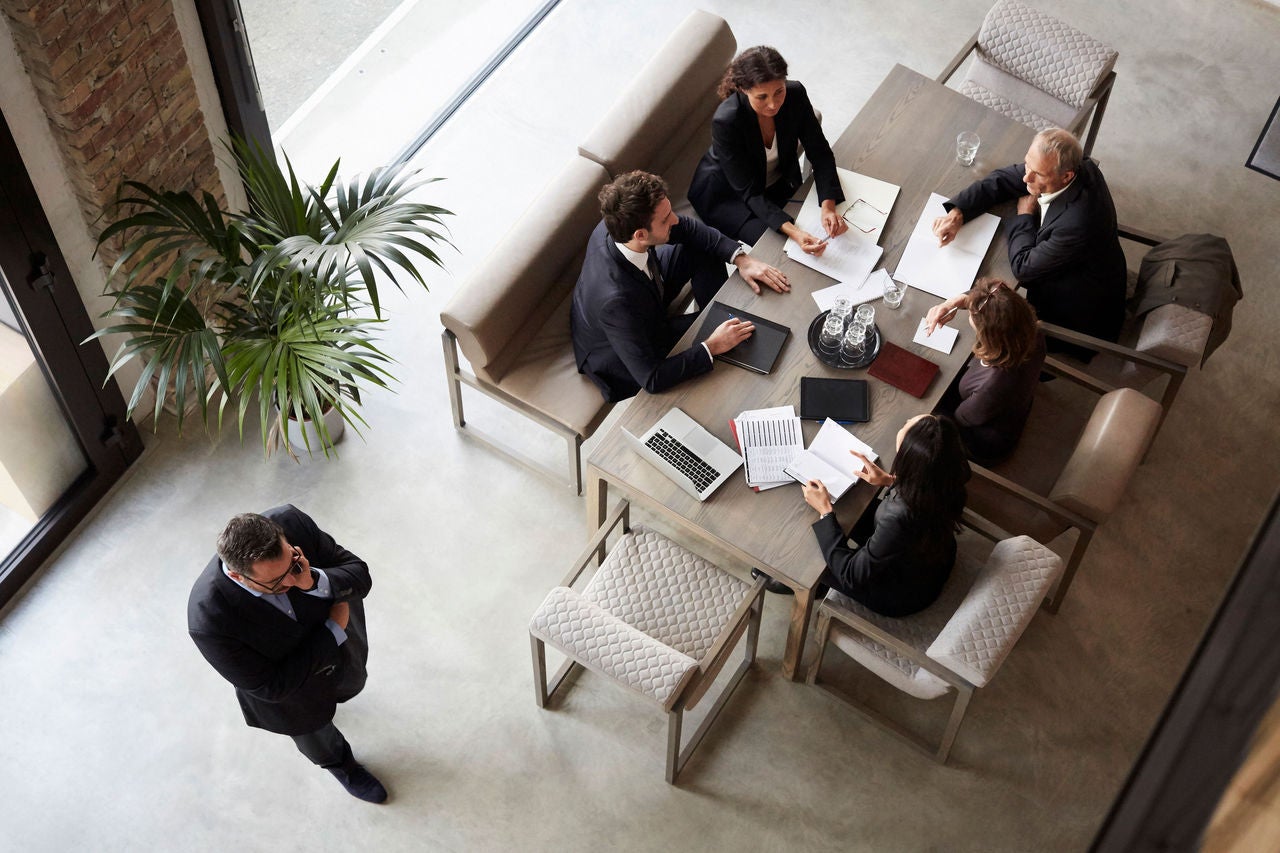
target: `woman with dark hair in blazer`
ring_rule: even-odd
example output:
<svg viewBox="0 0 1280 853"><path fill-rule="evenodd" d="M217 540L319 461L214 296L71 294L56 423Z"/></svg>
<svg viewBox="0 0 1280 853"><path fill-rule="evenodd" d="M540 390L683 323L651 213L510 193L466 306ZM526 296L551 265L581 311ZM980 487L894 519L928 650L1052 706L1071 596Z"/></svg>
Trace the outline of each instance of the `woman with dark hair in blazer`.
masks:
<svg viewBox="0 0 1280 853"><path fill-rule="evenodd" d="M947 390L934 411L954 418L972 459L984 465L997 463L1012 453L1025 427L1046 355L1046 341L1038 326L1034 308L1005 282L994 279L982 279L970 290L932 308L926 316L926 330L930 333L963 309L967 310L969 322L975 331L973 359Z"/></svg>
<svg viewBox="0 0 1280 853"><path fill-rule="evenodd" d="M925 414L909 418L897 435L897 451L890 474L857 452L850 451L863 465L855 476L874 485L891 487L872 512L865 513L850 535L861 547L850 548L835 516L827 488L819 481L811 481L803 487L806 502L820 514L813 528L828 566L822 581L884 616L904 616L924 609L938 598L956 560L956 529L966 500L965 484L971 473L956 425L948 418Z"/></svg>
<svg viewBox="0 0 1280 853"><path fill-rule="evenodd" d="M718 91L723 100L715 112L712 129L713 144L695 171L688 197L701 220L731 237L752 245L770 228L796 241L807 253L820 254L825 248L825 238L845 232L848 226L835 207L844 200L836 170L834 158L802 83L786 80L787 63L773 47L759 46L746 49L729 65ZM801 230L782 209L802 183L796 142L802 146L814 171L825 233L816 235Z"/></svg>

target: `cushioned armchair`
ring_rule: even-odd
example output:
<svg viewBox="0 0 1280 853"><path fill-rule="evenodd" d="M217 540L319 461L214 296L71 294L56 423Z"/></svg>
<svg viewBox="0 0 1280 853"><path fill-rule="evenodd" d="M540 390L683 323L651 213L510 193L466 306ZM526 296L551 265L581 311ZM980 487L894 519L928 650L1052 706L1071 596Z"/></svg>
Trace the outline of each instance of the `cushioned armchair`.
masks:
<svg viewBox="0 0 1280 853"><path fill-rule="evenodd" d="M1001 528L1047 543L1074 527L1077 536L1060 580L1046 605L1050 612L1057 612L1096 530L1114 512L1157 433L1163 413L1160 403L1131 388L1115 388L1052 357L1046 361L1046 370L1069 380L1042 384L1037 392L1028 422L1013 456L990 469L973 464L974 478L968 483L968 507ZM1116 356L1144 358L1124 347L1042 323L1046 336L1099 349Z"/></svg>
<svg viewBox="0 0 1280 853"><path fill-rule="evenodd" d="M1031 620L1063 564L1058 555L1026 536L1001 539L1003 532L968 512L965 524L997 542L984 566L978 567L962 556L938 601L920 613L896 618L882 616L833 590L819 606L817 627L818 655L808 671L808 683L819 684L820 670L829 643L898 689L919 699L935 699L955 691L955 700L940 739L932 741L856 701L841 690L824 684L824 688L854 707L860 714L945 763L974 690L992 679Z"/></svg>
<svg viewBox="0 0 1280 853"><path fill-rule="evenodd" d="M1119 54L1113 48L1047 14L1012 0L1001 0L991 8L978 31L937 78L942 84L955 74L971 51L976 54L958 91L1016 121L1041 131L1057 125L1081 136L1088 123L1089 129L1083 145L1086 156L1091 152L1115 78L1113 67Z"/></svg>
<svg viewBox="0 0 1280 853"><path fill-rule="evenodd" d="M1213 317L1195 305L1170 302L1126 322L1118 342L1127 349L1117 354L1104 349L1088 366L1060 356L1051 357L1050 363L1060 368L1073 367L1112 386L1133 388L1158 397L1163 409L1162 418L1167 416L1188 372L1202 364L1215 322ZM1118 226L1121 239L1152 248L1169 241L1165 238L1123 225ZM1129 270L1129 292L1132 297L1138 278L1137 271Z"/></svg>
<svg viewBox="0 0 1280 853"><path fill-rule="evenodd" d="M561 586L552 589L533 616L530 625L536 703L542 709L570 673L579 666L595 671L655 701L668 715L666 778L672 784L754 661L762 610L764 579L750 585L645 527L629 528L628 504L623 501L591 540ZM687 744L681 745L684 712L698 705L746 633L744 658ZM581 591L572 589L594 557L598 560L608 534L621 523L624 534ZM548 685L544 645L549 644L569 657Z"/></svg>

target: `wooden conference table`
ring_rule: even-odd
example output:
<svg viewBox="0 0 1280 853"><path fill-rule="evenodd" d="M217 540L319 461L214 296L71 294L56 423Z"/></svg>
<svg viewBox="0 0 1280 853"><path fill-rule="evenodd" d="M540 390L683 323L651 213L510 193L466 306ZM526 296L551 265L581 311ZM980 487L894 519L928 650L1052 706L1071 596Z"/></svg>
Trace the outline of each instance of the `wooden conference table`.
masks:
<svg viewBox="0 0 1280 853"><path fill-rule="evenodd" d="M784 256L784 237L769 230L751 253L779 267L787 274L793 290L784 295L767 290L757 297L736 273L719 292L717 300L788 326L792 332L772 372L765 377L722 363L711 373L659 395L639 394L617 423L603 436L586 464L588 521L596 529L605 519L610 487L748 565L759 568L796 591L782 666L785 677L797 681L813 602L813 592L825 564L811 526L817 515L804 502L799 484L756 493L747 487L740 469L705 502L697 502L639 456L624 442L622 426L639 436L672 407L680 408L733 448L729 420L746 410L798 403L801 376L867 378L866 370L837 370L821 364L807 346L807 329L818 311L811 292L833 284L832 280ZM902 187L879 242L884 251L880 266L894 270L931 191L953 195L990 170L1022 159L1035 132L898 64L832 147L838 165ZM875 320L884 338L941 365L923 400L874 379L869 379L871 422L854 426L852 432L875 449L885 470L893 463L896 433L908 417L931 410L965 362L973 344L973 332L965 321L953 324L961 333L949 356L911 342L920 318L941 299L910 287L899 310L889 310L877 299ZM841 524L847 531L873 500L877 489L860 481L834 506ZM982 144L972 168L956 163L955 136L964 129L978 132ZM1000 232L982 264L981 273L1009 277L1006 242ZM819 428L818 422L804 421L806 446ZM676 349L688 346L700 320Z"/></svg>

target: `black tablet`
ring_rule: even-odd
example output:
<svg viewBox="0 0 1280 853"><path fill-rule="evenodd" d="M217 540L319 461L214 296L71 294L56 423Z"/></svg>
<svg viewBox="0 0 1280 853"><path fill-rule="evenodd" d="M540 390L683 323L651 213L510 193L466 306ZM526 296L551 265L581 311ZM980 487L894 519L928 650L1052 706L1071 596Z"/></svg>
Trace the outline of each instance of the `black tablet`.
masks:
<svg viewBox="0 0 1280 853"><path fill-rule="evenodd" d="M799 416L804 419L821 420L829 418L839 422L866 422L870 419L868 389L867 381L862 379L842 379L815 377L801 377Z"/></svg>

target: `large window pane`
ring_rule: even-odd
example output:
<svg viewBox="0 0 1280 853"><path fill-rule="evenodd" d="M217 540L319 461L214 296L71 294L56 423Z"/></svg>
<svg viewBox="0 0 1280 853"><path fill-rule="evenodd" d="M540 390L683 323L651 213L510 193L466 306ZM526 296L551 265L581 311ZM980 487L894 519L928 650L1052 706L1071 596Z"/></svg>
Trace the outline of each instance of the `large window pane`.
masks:
<svg viewBox="0 0 1280 853"><path fill-rule="evenodd" d="M344 175L390 162L546 0L475 0L465 3L430 0L406 0L392 8L383 0L332 8L293 0L241 0L241 5L274 142L295 158L294 164L303 175L317 181L333 160L342 157Z"/></svg>

